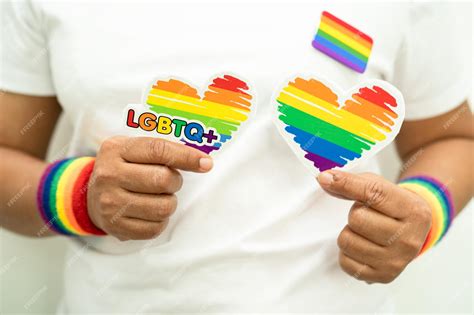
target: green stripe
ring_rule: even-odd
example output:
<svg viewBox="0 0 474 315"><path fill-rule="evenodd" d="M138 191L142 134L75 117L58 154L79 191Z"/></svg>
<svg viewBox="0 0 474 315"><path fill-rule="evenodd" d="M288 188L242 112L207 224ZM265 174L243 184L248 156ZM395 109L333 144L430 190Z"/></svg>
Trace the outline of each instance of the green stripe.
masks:
<svg viewBox="0 0 474 315"><path fill-rule="evenodd" d="M288 125L293 126L306 132L315 135L325 140L338 145L346 149L356 153L361 154L363 149L368 150L371 146L367 142L373 145L375 143L340 128L315 117L277 100L282 106L279 107L279 111L283 114L278 118Z"/></svg>
<svg viewBox="0 0 474 315"><path fill-rule="evenodd" d="M446 212L447 214L448 206L444 200L438 189L431 184L431 183L418 179L411 179L405 182L410 182L415 183L426 188L433 194L434 194L441 204L443 208Z"/></svg>
<svg viewBox="0 0 474 315"><path fill-rule="evenodd" d="M220 119L205 116L174 109L157 105L150 105L150 110L151 110L159 114L166 114L172 116L176 116L194 120L202 122L206 127L210 127L215 128L218 133L222 135L226 135L230 136L232 132L237 130L237 127L241 124L238 124Z"/></svg>
<svg viewBox="0 0 474 315"><path fill-rule="evenodd" d="M50 197L50 209L54 218L56 218L53 222L57 227L65 231L69 232L74 233L74 231L69 230L63 223L60 219L57 212L56 201L56 195L58 187L58 184L61 177L64 172L71 163L75 161L75 159L72 159L62 165L56 172L54 175L52 182L51 180Z"/></svg>
<svg viewBox="0 0 474 315"><path fill-rule="evenodd" d="M443 212L444 216L443 221L443 230L440 237L437 241L438 241L443 237L446 232L448 227L449 213L449 207L446 203L438 190L438 188L433 186L431 183L418 179L410 179L406 181L403 181L403 183L414 183L420 186L422 186L429 190L436 198L441 205Z"/></svg>
<svg viewBox="0 0 474 315"><path fill-rule="evenodd" d="M359 59L367 63L368 59L368 58L359 52L335 38L321 30L318 30L317 36L318 35L327 40L331 42L335 45L342 49L343 49L349 52L355 56Z"/></svg>

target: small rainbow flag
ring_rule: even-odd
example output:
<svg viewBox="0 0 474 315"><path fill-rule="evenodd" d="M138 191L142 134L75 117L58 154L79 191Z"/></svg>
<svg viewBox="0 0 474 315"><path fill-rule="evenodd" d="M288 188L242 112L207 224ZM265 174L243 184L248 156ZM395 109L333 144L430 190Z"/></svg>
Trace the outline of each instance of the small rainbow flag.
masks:
<svg viewBox="0 0 474 315"><path fill-rule="evenodd" d="M312 43L313 47L334 59L354 70L361 73L365 71L372 47L373 43L372 38L326 11L323 11L318 31Z"/></svg>

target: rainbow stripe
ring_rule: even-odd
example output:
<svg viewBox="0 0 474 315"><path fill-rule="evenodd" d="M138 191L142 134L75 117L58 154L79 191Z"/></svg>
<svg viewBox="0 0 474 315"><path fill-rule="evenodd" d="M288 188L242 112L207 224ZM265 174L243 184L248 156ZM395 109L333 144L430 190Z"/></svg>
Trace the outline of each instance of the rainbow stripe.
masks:
<svg viewBox="0 0 474 315"><path fill-rule="evenodd" d="M215 129L219 135L218 141L212 145L200 145L193 144L181 139L186 145L194 147L206 153L209 153L215 150L219 150L223 143L231 139L233 132L237 131L241 123L245 121L250 113L252 96L246 92L250 89L245 82L227 74L222 77L215 78L209 86L202 99L195 88L181 81L174 79L163 81L158 80L152 87L147 96L146 101L151 110L159 114L165 114L182 118L201 122L204 126Z"/></svg>
<svg viewBox="0 0 474 315"><path fill-rule="evenodd" d="M326 11L323 11L317 33L312 43L313 47L334 59L354 70L361 73L365 71L371 51L373 43L372 38Z"/></svg>
<svg viewBox="0 0 474 315"><path fill-rule="evenodd" d="M50 229L58 233L66 235L104 235L104 232L98 229L89 219L86 208L87 183L93 168L95 159L91 157L82 157L80 158L73 158L56 161L47 167L40 181L37 194L37 201L41 216L44 221Z"/></svg>
<svg viewBox="0 0 474 315"><path fill-rule="evenodd" d="M403 187L416 193L426 200L431 207L433 216L431 229L419 254L421 254L438 243L446 233L450 226L455 216L453 202L450 194L446 186L437 180L427 176L415 176L401 180L399 186Z"/></svg>
<svg viewBox="0 0 474 315"><path fill-rule="evenodd" d="M298 77L292 81L282 90L277 98L279 105L278 110L281 114L278 118L286 125L285 130L294 136L294 140L306 153L305 158L311 161L315 167L322 171L337 167L342 167L350 161L361 157L364 150L369 150L375 143L385 140L394 125L394 121L399 116L390 108L397 106L396 99L379 86L361 88L346 101L343 109L339 108L338 97L330 88L320 81L313 79L306 80Z"/></svg>

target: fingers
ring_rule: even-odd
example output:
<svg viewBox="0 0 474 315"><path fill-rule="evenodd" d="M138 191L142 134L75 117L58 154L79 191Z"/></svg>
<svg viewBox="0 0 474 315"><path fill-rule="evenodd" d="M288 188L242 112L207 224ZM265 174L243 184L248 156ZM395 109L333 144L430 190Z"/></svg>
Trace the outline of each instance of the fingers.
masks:
<svg viewBox="0 0 474 315"><path fill-rule="evenodd" d="M350 257L345 254L341 251L339 253L339 264L344 271L349 275L357 279L361 280L370 281L374 281L377 277L377 272L373 268Z"/></svg>
<svg viewBox="0 0 474 315"><path fill-rule="evenodd" d="M348 216L348 224L341 232L338 238L337 243L340 249L340 265L349 274L358 279L373 282L388 283L394 280L417 255L424 242L431 220L431 209L415 195L393 184L374 174L351 174L338 171L328 171L320 174L318 181L325 190L335 196L348 198L356 201L353 205Z"/></svg>
<svg viewBox="0 0 474 315"><path fill-rule="evenodd" d="M123 214L125 217L157 222L164 221L170 217L175 211L177 207L177 199L175 195L163 195L141 194L131 193L127 192L127 199L132 201L126 209Z"/></svg>
<svg viewBox="0 0 474 315"><path fill-rule="evenodd" d="M170 167L188 171L199 172L208 172L213 166L210 156L198 150L182 144L172 142L157 138L145 137L136 137L134 138L128 138L121 153L121 157L125 160L132 163L153 164L165 165Z"/></svg>
<svg viewBox="0 0 474 315"><path fill-rule="evenodd" d="M404 191L395 185L378 176L363 174L355 174L339 171L332 170L321 173L317 178L322 188L334 195L340 195L352 200L359 201L393 218L406 218L409 214L409 210L404 204Z"/></svg>
<svg viewBox="0 0 474 315"><path fill-rule="evenodd" d="M347 225L341 232L337 240L337 244L341 251L346 255L373 268L376 268L382 264L383 262L380 261L380 257L386 257L386 250L382 247L366 239L350 230L350 229Z"/></svg>
<svg viewBox="0 0 474 315"><path fill-rule="evenodd" d="M180 174L174 167L203 173L213 167L209 156L199 151L183 145L153 138L143 138L113 137L104 140L98 152L93 174L91 178L92 184L88 191L88 211L92 221L105 232L122 240L137 239L148 239L156 237L164 230L169 219L176 209L177 205L177 200L174 194L182 187L183 180Z"/></svg>
<svg viewBox="0 0 474 315"><path fill-rule="evenodd" d="M166 166L158 165L140 164L126 163L121 171L123 174L122 180L120 186L128 191L140 193L159 194L172 194L178 191L182 187L183 181L181 174L177 171Z"/></svg>
<svg viewBox="0 0 474 315"><path fill-rule="evenodd" d="M379 246L359 236L353 232L346 226L341 233L338 239L338 245L341 249L339 255L339 264L344 271L353 277L359 280L363 280L371 283L375 282L382 283L388 283L394 280L404 269L408 263L406 260L396 255L385 247Z"/></svg>
<svg viewBox="0 0 474 315"><path fill-rule="evenodd" d="M155 238L161 234L165 229L169 221L168 219L164 221L156 222L147 221L133 218L124 218L118 222L112 227L111 232L118 238L123 241L126 240L146 240L150 239Z"/></svg>
<svg viewBox="0 0 474 315"><path fill-rule="evenodd" d="M348 225L350 229L357 234L381 246L387 246L394 242L398 234L403 231L404 223L396 220L370 208L359 202L355 202L350 211L348 217Z"/></svg>

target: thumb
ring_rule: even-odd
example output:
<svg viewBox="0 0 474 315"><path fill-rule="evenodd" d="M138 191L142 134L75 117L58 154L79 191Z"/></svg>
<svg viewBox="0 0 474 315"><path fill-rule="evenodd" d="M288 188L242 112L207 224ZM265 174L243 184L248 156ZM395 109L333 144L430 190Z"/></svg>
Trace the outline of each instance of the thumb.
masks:
<svg viewBox="0 0 474 315"><path fill-rule="evenodd" d="M358 201L392 218L402 219L410 216L412 210L413 204L407 203L410 198L407 190L401 188L378 175L365 173L363 174L354 174L333 170L329 170L318 175L318 180L322 188L333 196Z"/></svg>
<svg viewBox="0 0 474 315"><path fill-rule="evenodd" d="M324 171L324 172L319 173L317 177L316 178L319 184L324 191L330 195L337 198L345 200L349 200L351 199L343 195L336 190L332 188L332 186L334 182L334 175L332 172L328 171Z"/></svg>
<svg viewBox="0 0 474 315"><path fill-rule="evenodd" d="M386 199L387 194L390 190L390 186L388 184L383 178L376 176L367 176L340 171L332 170L320 173L317 178L319 183L324 190L332 195L337 197L361 202L375 208L383 204Z"/></svg>

